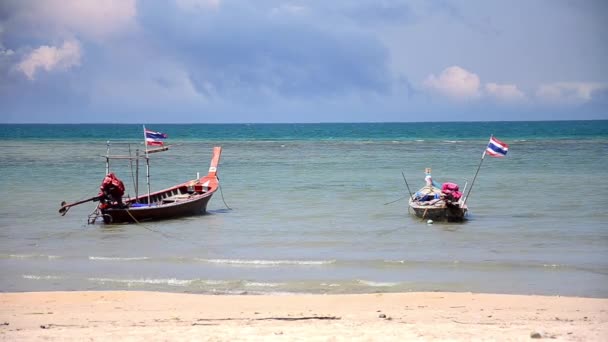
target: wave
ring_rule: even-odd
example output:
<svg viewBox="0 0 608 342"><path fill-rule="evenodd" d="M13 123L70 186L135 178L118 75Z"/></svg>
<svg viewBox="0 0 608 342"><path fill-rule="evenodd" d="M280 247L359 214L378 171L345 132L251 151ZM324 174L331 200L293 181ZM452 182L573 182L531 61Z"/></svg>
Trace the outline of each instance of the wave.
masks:
<svg viewBox="0 0 608 342"><path fill-rule="evenodd" d="M151 258L147 257L111 257L93 256L89 256L88 258L89 260L100 261L134 261L147 260Z"/></svg>
<svg viewBox="0 0 608 342"><path fill-rule="evenodd" d="M340 287L341 285L337 283L322 283L319 285L323 286L330 287Z"/></svg>
<svg viewBox="0 0 608 342"><path fill-rule="evenodd" d="M129 279L103 278L88 278L87 280L94 282L109 283L115 283L126 284L130 286L137 284L150 285L159 285L178 286L183 287L188 286L194 282L194 280L183 279L169 278L164 278L159 279L151 278Z"/></svg>
<svg viewBox="0 0 608 342"><path fill-rule="evenodd" d="M284 283L276 283L258 282L245 282L244 285L246 287L277 287L287 285Z"/></svg>
<svg viewBox="0 0 608 342"><path fill-rule="evenodd" d="M222 264L248 266L281 266L285 265L306 266L317 266L333 264L337 260L257 260L235 259L197 259L195 260L202 262L214 264Z"/></svg>
<svg viewBox="0 0 608 342"><path fill-rule="evenodd" d="M1 256L0 254L0 258L11 259L59 259L63 257L54 255L34 254L2 254Z"/></svg>
<svg viewBox="0 0 608 342"><path fill-rule="evenodd" d="M125 285L129 287L138 286L157 285L175 287L189 287L189 288L209 291L215 293L227 293L227 291L234 291L234 293L241 293L245 291L245 288L273 288L287 285L284 283L278 283L262 282L239 280L220 280L198 279L159 278L133 278L129 279L113 278L100 278L95 277L91 278L87 278L88 281L105 284L116 284Z"/></svg>
<svg viewBox="0 0 608 342"><path fill-rule="evenodd" d="M391 287L399 285L399 283L395 282L380 282L365 280L357 280L356 282L363 285L373 287Z"/></svg>
<svg viewBox="0 0 608 342"><path fill-rule="evenodd" d="M54 280L61 279L63 278L59 276L49 275L23 275L21 276L25 279L36 280Z"/></svg>
<svg viewBox="0 0 608 342"><path fill-rule="evenodd" d="M438 268L455 268L481 270L492 271L497 271L513 269L532 269L545 270L562 271L566 272L571 271L581 271L602 274L608 274L606 267L585 267L573 265L553 263L545 263L538 261L524 261L520 262L514 261L487 260L483 261L463 261L459 260L445 261L425 261L403 260L383 260L384 264L391 267L415 267Z"/></svg>

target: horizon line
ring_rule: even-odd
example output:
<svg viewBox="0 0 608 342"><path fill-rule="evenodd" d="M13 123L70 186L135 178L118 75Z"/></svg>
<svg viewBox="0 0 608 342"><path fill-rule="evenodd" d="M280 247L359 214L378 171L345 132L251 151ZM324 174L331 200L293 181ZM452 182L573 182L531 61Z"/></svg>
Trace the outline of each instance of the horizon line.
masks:
<svg viewBox="0 0 608 342"><path fill-rule="evenodd" d="M159 125L187 125L191 124L198 125L247 125L270 124L358 124L394 124L413 123L417 124L424 123L482 123L489 122L496 123L519 122L564 122L587 121L608 121L608 119L553 119L549 120L535 119L529 120L489 120L485 121L479 120L441 121L335 121L313 122L217 122L213 123L209 122L148 122L144 124ZM142 122L57 122L53 123L47 122L0 122L0 125L97 125L101 124L118 125L142 125Z"/></svg>

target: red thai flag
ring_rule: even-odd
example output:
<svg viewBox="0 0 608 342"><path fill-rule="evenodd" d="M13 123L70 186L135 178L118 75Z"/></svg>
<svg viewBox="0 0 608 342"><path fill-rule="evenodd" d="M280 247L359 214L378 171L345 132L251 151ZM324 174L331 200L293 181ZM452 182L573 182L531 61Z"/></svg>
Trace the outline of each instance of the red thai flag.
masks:
<svg viewBox="0 0 608 342"><path fill-rule="evenodd" d="M149 146L163 146L164 144L163 140L167 138L167 134L159 132L152 131L147 129L145 129L145 133L146 143Z"/></svg>
<svg viewBox="0 0 608 342"><path fill-rule="evenodd" d="M503 142L502 142L494 137L491 137L488 145L486 149L486 153L493 157L505 157L508 151L509 145Z"/></svg>

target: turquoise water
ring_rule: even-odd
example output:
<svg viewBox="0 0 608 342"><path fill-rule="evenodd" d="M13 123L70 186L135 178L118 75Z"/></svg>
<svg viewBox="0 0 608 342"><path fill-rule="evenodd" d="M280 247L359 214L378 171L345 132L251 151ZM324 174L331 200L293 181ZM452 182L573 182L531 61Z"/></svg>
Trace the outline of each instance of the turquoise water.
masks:
<svg viewBox="0 0 608 342"><path fill-rule="evenodd" d="M341 293L424 291L459 291L608 297L608 212L604 207L608 188L608 121L562 121L546 122L310 124L148 125L149 129L167 132L172 149L153 156L151 169L152 189L163 188L207 172L213 145L224 147L219 170L221 189L208 204L209 215L138 225L86 225L86 221L95 204L88 203L72 208L64 218L57 213L61 200L70 202L94 196L105 172L106 140L136 141L144 137L140 125L0 125L0 189L4 199L0 203L0 291L69 290L152 290L201 293ZM471 193L469 220L462 224L425 223L408 213L404 175L413 192L423 185L424 167L432 167L434 179L470 185L491 133L511 146L507 159L485 158ZM131 169L126 161L113 164L113 170L126 182L128 194L134 194Z"/></svg>

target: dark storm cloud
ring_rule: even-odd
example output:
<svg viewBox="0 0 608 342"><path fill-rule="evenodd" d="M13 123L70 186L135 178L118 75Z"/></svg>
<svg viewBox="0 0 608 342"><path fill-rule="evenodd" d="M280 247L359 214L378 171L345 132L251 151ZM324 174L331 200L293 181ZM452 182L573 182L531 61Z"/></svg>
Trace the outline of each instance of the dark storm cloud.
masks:
<svg viewBox="0 0 608 342"><path fill-rule="evenodd" d="M355 91L387 93L393 81L388 70L388 50L375 37L356 27L332 27L330 23L311 20L310 13L295 13L272 7L225 6L217 10L186 12L180 20L175 20L181 9L168 5L144 9L140 17L140 22L156 46L162 46L164 54L172 54L185 66L195 85L204 92L202 84L210 84L221 94L243 91L270 90L282 96L293 97L312 97L340 95ZM159 12L166 13L162 17Z"/></svg>

